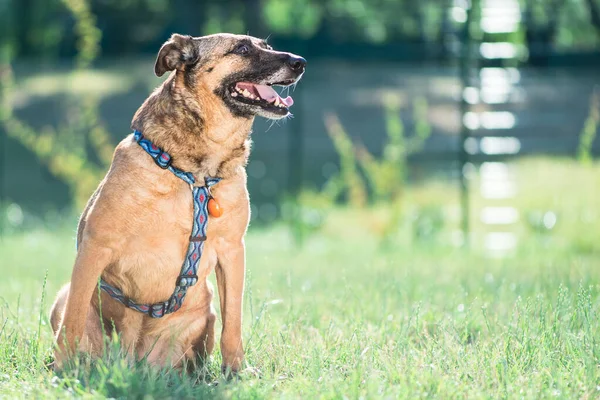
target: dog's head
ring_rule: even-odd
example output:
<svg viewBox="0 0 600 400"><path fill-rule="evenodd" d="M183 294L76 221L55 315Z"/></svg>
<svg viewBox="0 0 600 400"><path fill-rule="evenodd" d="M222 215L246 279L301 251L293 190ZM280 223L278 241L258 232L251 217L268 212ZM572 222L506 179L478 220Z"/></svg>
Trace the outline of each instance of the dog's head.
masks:
<svg viewBox="0 0 600 400"><path fill-rule="evenodd" d="M168 71L176 70L178 74L182 74L185 88L197 96L215 96L220 99L233 115L248 118L258 115L273 119L283 118L289 114L289 108L293 103L293 99L289 96L282 98L271 86L288 86L297 82L301 77L305 69L306 62L304 58L290 53L275 51L263 40L244 35L218 34L201 37L194 37L174 34L160 49L155 66L155 74L160 77Z"/></svg>

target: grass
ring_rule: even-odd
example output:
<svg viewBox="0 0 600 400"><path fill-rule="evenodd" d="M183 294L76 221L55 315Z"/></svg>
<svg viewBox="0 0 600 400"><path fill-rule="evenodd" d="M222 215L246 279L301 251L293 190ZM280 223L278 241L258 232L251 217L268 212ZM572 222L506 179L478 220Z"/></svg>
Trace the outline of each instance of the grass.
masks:
<svg viewBox="0 0 600 400"><path fill-rule="evenodd" d="M578 212L587 213L595 198L584 195L593 189L580 186L578 197L566 192L570 186L582 183L559 171L559 161L552 167L535 160L526 165L537 180L519 206L521 210L555 210L559 222L553 231L540 233L519 225L521 247L509 258L490 259L476 249L466 251L438 242L399 240L396 246L382 246L376 231L359 223L373 212L334 209L322 231L309 237L301 250L294 246L285 226L253 229L248 236L248 265L244 328L248 364L260 370L260 377L247 373L229 383L220 378L220 356L217 350L205 368L183 377L177 371L152 369L141 363L129 364L114 346L102 360L83 360L57 377L43 366L51 360L52 338L46 317L52 298L62 283L68 280L74 256L74 229L34 229L4 237L0 245L0 297L0 398L61 398L71 396L90 398L433 398L596 398L600 396L600 318L600 262L597 245L578 246L580 237L591 238L598 224L580 225L577 233ZM410 196L430 206L441 197L435 186L428 186ZM552 196L538 185L545 170L557 177L551 182L562 190ZM596 179L591 169L588 183Z"/></svg>
<svg viewBox="0 0 600 400"><path fill-rule="evenodd" d="M313 398L404 397L596 397L600 388L598 318L600 264L596 258L532 252L499 262L452 250L399 249L382 252L372 240L339 243L332 238L314 237L303 251L295 251L280 228L251 234L248 239L249 265L244 336L248 362L262 372L261 379L246 375L240 382L209 384L219 380L219 354L215 354L206 371L183 377L172 371L154 371L142 365L131 368L114 350L105 360L79 366L58 377L43 369L51 354L51 336L46 317L49 301L44 301L44 277L49 271L45 294L51 297L69 276L72 260L72 233L36 232L5 238L1 246L5 273L0 288L3 299L0 344L0 391L7 398L62 397L69 393L82 396L178 398L205 395L240 398L271 397Z"/></svg>

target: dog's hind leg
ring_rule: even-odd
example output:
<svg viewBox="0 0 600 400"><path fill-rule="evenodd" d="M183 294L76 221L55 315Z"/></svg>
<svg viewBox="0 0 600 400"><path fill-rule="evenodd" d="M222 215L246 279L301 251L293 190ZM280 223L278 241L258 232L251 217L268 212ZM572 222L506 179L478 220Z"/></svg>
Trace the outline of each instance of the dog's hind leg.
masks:
<svg viewBox="0 0 600 400"><path fill-rule="evenodd" d="M80 343L79 350L90 353L97 356L101 355L101 350L103 346L103 333L99 314L94 307L90 305L84 329L83 338ZM70 288L70 282L62 287L59 291L56 299L50 310L50 323L54 334L56 335L59 329L64 313Z"/></svg>

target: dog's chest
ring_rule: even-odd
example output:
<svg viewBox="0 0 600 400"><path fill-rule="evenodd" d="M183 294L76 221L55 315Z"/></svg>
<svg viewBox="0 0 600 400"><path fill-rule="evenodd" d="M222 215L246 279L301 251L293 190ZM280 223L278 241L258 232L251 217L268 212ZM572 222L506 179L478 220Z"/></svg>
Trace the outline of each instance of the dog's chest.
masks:
<svg viewBox="0 0 600 400"><path fill-rule="evenodd" d="M152 208L141 214L135 219L132 215L130 233L124 250L118 262L119 275L126 277L124 284L131 286L129 292L145 298L148 297L150 302L155 297L161 299L170 296L173 290L176 278L180 275L180 271L186 255L193 221L193 208L191 191L163 197L153 203Z"/></svg>

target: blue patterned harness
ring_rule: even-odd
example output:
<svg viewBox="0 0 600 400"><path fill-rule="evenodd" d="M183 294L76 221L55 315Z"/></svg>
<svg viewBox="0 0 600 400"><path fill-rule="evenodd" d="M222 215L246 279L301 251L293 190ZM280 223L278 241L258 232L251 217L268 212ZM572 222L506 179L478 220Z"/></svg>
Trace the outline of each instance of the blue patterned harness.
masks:
<svg viewBox="0 0 600 400"><path fill-rule="evenodd" d="M101 279L99 287L112 297L126 306L143 313L147 313L151 318L160 318L167 314L177 311L182 305L189 287L194 285L198 282L197 272L206 239L206 231L208 219L208 212L207 208L208 202L211 197L210 188L221 180L220 178L205 178L205 186L200 187L194 186L195 180L193 174L177 169L171 165L172 157L143 137L142 133L134 130L134 138L137 142L154 160L159 167L170 170L173 174L187 183L191 186L193 201L193 224L187 253L179 276L176 281L176 287L170 298L166 301L153 304L137 304L123 294L121 290L112 286Z"/></svg>

